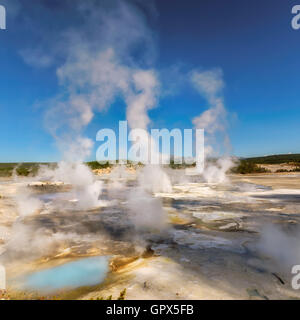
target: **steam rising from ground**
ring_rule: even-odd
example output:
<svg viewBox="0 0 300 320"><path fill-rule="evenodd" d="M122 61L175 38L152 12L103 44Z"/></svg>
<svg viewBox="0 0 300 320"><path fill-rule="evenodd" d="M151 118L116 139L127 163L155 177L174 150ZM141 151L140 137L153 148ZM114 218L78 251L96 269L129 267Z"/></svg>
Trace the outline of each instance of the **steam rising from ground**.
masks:
<svg viewBox="0 0 300 320"><path fill-rule="evenodd" d="M258 249L264 254L274 259L277 264L283 269L281 270L290 274L292 266L300 264L300 246L299 248L300 231L299 227L292 232L285 232L277 226L273 225L267 225L262 228L260 241L258 245Z"/></svg>
<svg viewBox="0 0 300 320"><path fill-rule="evenodd" d="M32 215L36 213L43 207L43 202L40 200L32 196L31 192L26 187L25 189L24 187L19 189L15 199L16 199L17 206L18 212L20 217L24 217Z"/></svg>
<svg viewBox="0 0 300 320"><path fill-rule="evenodd" d="M42 169L38 177L43 181L60 181L73 187L68 193L68 202L53 201L53 206L60 210L72 208L79 210L87 210L102 206L104 202L100 199L104 184L95 178L90 169L82 163L91 153L93 145L92 140L84 136L84 130L92 121L95 113L108 110L119 98L127 105L126 116L131 129L148 129L150 122L148 111L158 106L162 86L159 80L159 72L153 68L153 58L156 47L146 16L134 1L120 1L116 0L99 2L91 0L79 3L72 2L72 6L68 7L81 21L79 27L77 22L61 30L53 43L50 38L51 51L45 43L33 49L28 48L21 53L25 60L30 63L40 59L39 67L48 65L45 61L56 65L56 72L60 88L60 93L48 102L45 122L47 129L55 139L63 160L55 169ZM161 228L166 221L160 201L152 197L152 193L172 193L172 185L166 172L160 166L148 166L140 170L135 191L126 195L132 219L138 228L153 227ZM224 84L221 70L200 72L196 70L189 73L192 85L206 98L209 104L209 109L193 120L195 127L207 130L209 140L208 153L210 156L220 133L226 145L228 139L226 133L226 110L223 102L222 91ZM221 159L214 165L210 165L203 175L208 182L225 182L225 174L231 164L229 159ZM43 204L38 199L32 198L30 194L24 193L17 200L21 216L31 215L42 208ZM140 140L140 145L146 149L151 143L151 152L160 155L149 136ZM113 186L114 192L126 187L116 178ZM36 59L29 59L30 55Z"/></svg>
<svg viewBox="0 0 300 320"><path fill-rule="evenodd" d="M129 210L131 220L133 221L135 226L139 229L152 229L157 230L164 228L166 225L166 216L163 210L161 200L156 198L153 198L152 195L140 187L134 189L129 193L127 206Z"/></svg>
<svg viewBox="0 0 300 320"><path fill-rule="evenodd" d="M70 200L76 201L76 209L88 209L95 208L100 206L104 203L99 199L102 191L102 181L96 180L94 175L90 168L89 168L84 164L80 163L76 163L60 162L57 168L53 170L46 169L41 173L41 177L46 180L51 181L58 181L62 182L66 184L69 184L74 187L70 193L72 197Z"/></svg>
<svg viewBox="0 0 300 320"><path fill-rule="evenodd" d="M57 71L60 84L66 89L67 94L66 98L57 97L47 113L47 124L50 131L57 140L60 147L63 151L64 158L70 161L81 161L88 156L93 143L88 139L81 136L81 131L92 121L95 111L101 111L109 108L118 97L122 97L127 105L127 118L131 128L146 129L150 121L147 111L157 106L160 85L154 70L141 67L148 58L149 51L154 52L155 45L142 12L129 1L113 1L114 5L107 7L95 6L90 1L88 5L78 8L85 14L85 25L75 32L68 33L67 40L71 49L67 52L66 61ZM135 47L142 44L147 44L146 50L143 49L140 59L134 58L133 54ZM93 30L92 35L86 38L86 32ZM145 148L146 141L142 142Z"/></svg>
<svg viewBox="0 0 300 320"><path fill-rule="evenodd" d="M55 42L51 44L52 49L48 53L42 45L32 50L34 56L39 51L41 58L52 54L50 60L57 63L57 76L62 92L49 102L46 117L46 126L56 140L57 144L63 155L63 159L69 162L80 162L90 155L93 145L91 140L83 136L84 129L88 126L93 119L95 112L107 110L117 99L121 98L127 106L126 116L131 128L147 129L150 122L148 111L158 106L161 86L159 79L159 72L153 68L153 59L156 48L152 31L149 27L147 15L143 12L141 3L136 4L132 1L118 1L118 0L98 2L90 0L84 3L73 3L68 9L81 19L80 27L73 23L60 32ZM222 96L222 90L224 86L221 70L217 69L201 72L195 69L189 72L190 81L197 91L206 98L210 108L192 121L197 128L205 129L207 133L206 147L207 155L212 155L221 136L226 146L229 140L226 131L226 111ZM205 179L222 181L228 166L217 165L214 170L209 168L205 175ZM141 143L148 147L147 141L141 141ZM27 49L25 57L27 57L31 49ZM156 148L151 144L151 153ZM216 180L216 172L220 172ZM149 11L150 5L145 8Z"/></svg>
<svg viewBox="0 0 300 320"><path fill-rule="evenodd" d="M229 141L229 137L227 133L227 113L222 95L222 91L225 85L223 79L222 70L216 69L202 72L197 71L193 71L190 76L192 84L199 93L206 99L209 104L209 108L200 115L192 120L196 128L205 129L205 156L219 156L220 152L227 152L230 146ZM215 165L208 165L204 172L203 176L207 182L225 182L226 178L226 173L234 164L228 155L227 158L219 159Z"/></svg>
<svg viewBox="0 0 300 320"><path fill-rule="evenodd" d="M25 259L39 258L53 252L57 252L59 248L64 249L67 243L79 241L83 242L87 240L86 237L82 237L76 233L72 233L58 232L55 233L51 232L45 228L36 229L23 223L17 220L14 224L10 234L10 236L5 246L7 254L6 258L13 261L15 259Z"/></svg>
<svg viewBox="0 0 300 320"><path fill-rule="evenodd" d="M5 239L7 252L13 256L42 256L60 247L69 247L69 243L86 241L86 235L70 232L55 231L56 224L52 229L26 224L26 219L31 220L31 216L44 210L49 214L68 213L80 215L80 210L86 211L107 205L102 199L104 189L107 188L107 193L126 207L129 219L143 238L143 231L162 231L168 226L166 213L161 200L152 194L165 192L171 199L173 188L166 170L157 165L148 165L138 171L133 186L128 187L128 175L123 166L115 168L109 177L109 181L106 185L95 177L93 173L83 162L91 153L93 141L86 137L84 131L92 121L96 112L106 111L117 101L122 100L126 106L126 116L131 129L148 129L151 122L148 112L158 106L162 88L159 71L154 69L152 57L156 51L152 32L148 27L146 16L133 1L105 1L101 3L93 0L72 4L81 21L80 26L73 25L60 32L51 45L51 50L47 53L47 48L39 47L22 51L23 58L31 65L46 66L52 63L57 65L56 71L61 91L57 96L47 102L46 127L55 139L62 154L62 160L55 169L42 167L36 179L55 183L60 182L70 187L61 197L57 196L50 204L47 211L47 204L22 185L15 198L20 218L15 221L9 233L3 226L0 230L0 237ZM232 242L222 238L207 237L190 223L196 217L207 230L211 221L215 223L213 232L220 232L229 228L238 228L247 220L239 221L241 208L237 207L235 212L221 211L220 203L215 203L217 198L224 205L249 201L249 212L257 202L248 195L233 195L229 192L217 191L206 184L193 185L188 178L177 176L172 179L184 181L188 186L174 186L182 193L174 196L181 197L185 207L182 211L190 213L182 217L183 228L189 223L188 230L171 230L174 236L168 240L182 245L180 251L187 247L193 250L199 247L220 245L229 249ZM195 128L206 129L206 156L214 156L225 155L213 163L208 163L203 174L204 180L210 184L227 182L226 172L232 167L233 162L227 155L230 147L227 131L227 111L224 103L223 90L225 86L222 71L218 69L205 71L193 70L189 72L189 82L208 103L208 109L192 120ZM268 227L261 232L262 236L258 246L261 252L273 258L286 267L299 263L300 255L298 243L299 229L290 236L274 227ZM161 155L148 135L141 138L140 145L146 149L151 143L151 151ZM103 224L113 229L110 224L113 219L114 228L126 223L117 216ZM191 209L184 202L184 196L202 202ZM182 204L178 201L176 210L181 214ZM216 229L223 219L229 220ZM207 204L209 211L205 211L203 203Z"/></svg>
<svg viewBox="0 0 300 320"><path fill-rule="evenodd" d="M139 182L140 186L144 186L142 187L149 192L159 193L160 192L167 193L171 193L172 191L172 185L168 176L159 166L155 165L148 165L142 169L139 175Z"/></svg>
<svg viewBox="0 0 300 320"><path fill-rule="evenodd" d="M227 181L228 179L226 174L230 168L232 168L234 164L232 160L229 158L224 157L226 158L219 158L215 164L208 164L204 171L203 176L205 180L209 183L223 183Z"/></svg>

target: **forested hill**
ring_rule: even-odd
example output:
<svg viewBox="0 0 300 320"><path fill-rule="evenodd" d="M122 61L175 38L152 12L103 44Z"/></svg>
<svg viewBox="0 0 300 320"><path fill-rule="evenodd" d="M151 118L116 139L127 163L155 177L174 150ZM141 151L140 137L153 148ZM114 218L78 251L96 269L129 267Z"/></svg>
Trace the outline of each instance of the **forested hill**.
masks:
<svg viewBox="0 0 300 320"><path fill-rule="evenodd" d="M259 157L254 157L245 159L245 160L250 161L257 164L273 164L288 163L292 162L295 163L300 163L300 154L282 154L278 155L274 155Z"/></svg>

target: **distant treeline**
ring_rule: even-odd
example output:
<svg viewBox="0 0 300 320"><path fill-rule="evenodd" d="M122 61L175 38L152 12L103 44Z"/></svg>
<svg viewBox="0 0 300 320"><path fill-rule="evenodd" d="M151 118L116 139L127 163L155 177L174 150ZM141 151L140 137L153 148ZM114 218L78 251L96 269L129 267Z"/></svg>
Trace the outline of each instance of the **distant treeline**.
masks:
<svg viewBox="0 0 300 320"><path fill-rule="evenodd" d="M245 158L236 160L236 166L230 170L233 173L238 173L242 174L253 173L259 173L270 172L267 170L257 165L260 164L272 164L291 163L300 168L300 154L285 154L281 155L276 155L260 157ZM20 176L33 176L37 173L40 166L43 165L51 167L54 167L58 164L54 163L41 163L33 162L31 163L0 163L0 177L9 177L14 173ZM107 168L113 166L108 162L99 163L98 161L92 161L85 163L93 170L98 169L102 169ZM175 164L172 159L169 166L173 169L181 169L189 167L193 167L196 165L195 163L190 165L182 164ZM127 161L127 165L137 167L142 165L141 163L137 163L129 161ZM216 161L216 159L211 159L208 161L212 162ZM293 171L299 171L298 168Z"/></svg>
<svg viewBox="0 0 300 320"><path fill-rule="evenodd" d="M238 165L232 169L232 173L248 174L246 173L265 173L270 171L266 169L259 166L259 164L263 165L288 163L296 166L296 168L292 170L279 169L277 172L295 172L300 171L300 154L284 154L280 155L274 155L259 157L255 157L243 159L240 159Z"/></svg>
<svg viewBox="0 0 300 320"><path fill-rule="evenodd" d="M109 161L105 162L91 161L86 163L92 170L103 169L111 167L115 166L114 165L108 162ZM139 162L139 163L134 162L130 161L127 161L127 166L133 166L131 167L139 166L143 166L143 164ZM120 163L119 162L117 159L116 164Z"/></svg>
<svg viewBox="0 0 300 320"><path fill-rule="evenodd" d="M272 164L291 163L300 164L300 154L284 154L280 155L274 155L259 157L246 158L245 160L258 164Z"/></svg>
<svg viewBox="0 0 300 320"><path fill-rule="evenodd" d="M231 173L245 174L258 173L266 173L270 171L266 169L259 166L254 162L247 160L243 159L238 162L236 166L231 169Z"/></svg>
<svg viewBox="0 0 300 320"><path fill-rule="evenodd" d="M16 163L0 163L0 176L3 177L8 177L12 175L15 172L16 175L23 176L35 175L37 172L40 165L40 163L24 163L20 164Z"/></svg>
<svg viewBox="0 0 300 320"><path fill-rule="evenodd" d="M18 176L35 176L42 165L54 168L57 166L57 163L41 163L34 162L30 163L0 163L0 177L9 177L15 174ZM108 168L114 166L108 162L106 162L100 163L96 161L92 161L86 163L92 170ZM143 165L139 163L135 163L128 161L128 166L138 166Z"/></svg>

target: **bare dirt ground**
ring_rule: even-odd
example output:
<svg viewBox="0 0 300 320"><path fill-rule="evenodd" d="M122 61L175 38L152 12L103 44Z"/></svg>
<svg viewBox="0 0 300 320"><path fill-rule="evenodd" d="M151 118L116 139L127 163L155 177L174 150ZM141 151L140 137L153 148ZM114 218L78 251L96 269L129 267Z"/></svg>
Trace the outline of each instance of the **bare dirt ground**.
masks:
<svg viewBox="0 0 300 320"><path fill-rule="evenodd" d="M295 164L291 163L283 163L279 164L258 164L258 166L267 170L271 172L271 173L275 173L281 171L292 171L298 168L299 168L299 166Z"/></svg>
<svg viewBox="0 0 300 320"><path fill-rule="evenodd" d="M7 268L8 286L12 298L38 298L38 292L24 292L15 284L14 279L20 275L55 266L84 257L100 255L110 256L110 271L103 283L95 286L61 291L54 294L63 299L90 299L105 298L111 295L116 298L123 289L127 288L126 299L300 299L300 293L291 287L291 265L300 264L297 246L290 235L294 234L297 240L300 220L300 174L294 174L262 174L258 175L231 175L227 183L220 185L208 184L196 181L182 181L176 176L172 193L155 194L161 201L168 220L167 227L160 231L156 230L138 231L128 221L123 195L131 188L132 181L113 193L113 201L105 207L88 211L51 211L48 207L22 219L18 218L18 209L15 197L21 185L28 185L28 181L18 182L2 179L0 183L0 249L2 253L0 260ZM60 193L59 187L55 190L43 185L33 189L36 196ZM106 183L103 196L110 200L110 184ZM282 231L267 231L271 224Z"/></svg>

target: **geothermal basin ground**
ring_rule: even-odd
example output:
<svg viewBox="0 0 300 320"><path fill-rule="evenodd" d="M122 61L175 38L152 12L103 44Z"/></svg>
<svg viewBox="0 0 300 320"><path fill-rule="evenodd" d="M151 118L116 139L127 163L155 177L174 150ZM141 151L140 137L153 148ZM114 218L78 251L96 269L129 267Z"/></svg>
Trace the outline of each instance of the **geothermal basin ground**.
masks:
<svg viewBox="0 0 300 320"><path fill-rule="evenodd" d="M229 175L223 183L206 183L198 175L186 175L185 170L166 170L173 187L167 192L144 190L139 187L144 180L139 181L136 173L127 171L121 167L116 167L111 173L95 175L93 188L49 179L33 178L0 178L0 263L6 268L7 290L10 299L106 299L111 296L114 300L126 288L126 299L299 299L300 293L291 286L293 265L300 264L300 250L298 245L300 237L300 175L296 173L283 174ZM81 201L81 195L87 187L98 200L90 207L86 207L86 197ZM101 194L95 193L95 187L101 188Z"/></svg>

